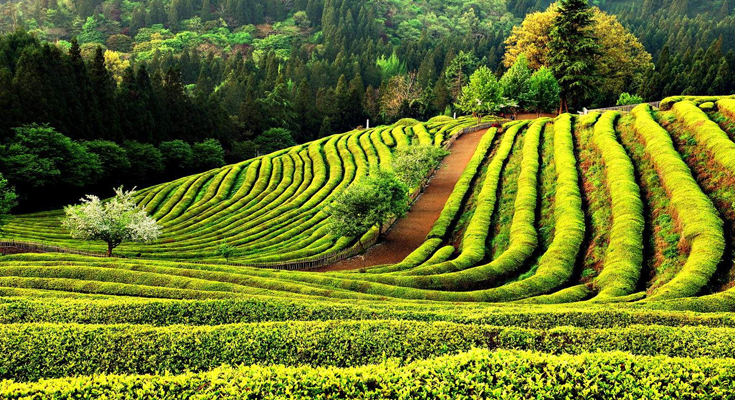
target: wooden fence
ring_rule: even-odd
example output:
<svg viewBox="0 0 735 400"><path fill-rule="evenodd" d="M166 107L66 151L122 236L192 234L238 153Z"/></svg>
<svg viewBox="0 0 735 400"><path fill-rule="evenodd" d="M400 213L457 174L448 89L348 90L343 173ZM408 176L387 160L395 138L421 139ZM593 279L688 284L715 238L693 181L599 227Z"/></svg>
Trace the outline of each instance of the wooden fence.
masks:
<svg viewBox="0 0 735 400"><path fill-rule="evenodd" d="M262 263L240 263L209 261L192 261L176 260L182 263L206 265L207 264L263 268L282 270L312 270L328 266L363 253L378 242L379 234L374 234L367 239L346 249L316 257L284 262ZM4 253L3 249L12 249L17 252L58 253L81 255L95 257L107 257L102 253L86 252L41 244L16 241L0 241L0 253ZM459 130L447 140L443 147L447 149L462 135L500 125L500 121L492 123L484 123ZM419 187L409 196L412 203L418 198L430 181L436 169L432 169ZM394 219L384 225L385 231L389 230L398 220Z"/></svg>
<svg viewBox="0 0 735 400"><path fill-rule="evenodd" d="M635 104L633 105L628 105L611 107L594 109L589 109L583 108L583 112L582 110L579 114L586 115L591 112L619 111L628 112L632 111L636 107L641 104ZM643 103L642 104L648 104L654 108L659 108L661 101L655 101L657 102Z"/></svg>
<svg viewBox="0 0 735 400"><path fill-rule="evenodd" d="M100 253L88 252L76 250L43 244L17 241L13 240L9 241L0 241L0 253L4 253L8 250L20 253L59 253L80 255L96 257L105 257L107 254Z"/></svg>

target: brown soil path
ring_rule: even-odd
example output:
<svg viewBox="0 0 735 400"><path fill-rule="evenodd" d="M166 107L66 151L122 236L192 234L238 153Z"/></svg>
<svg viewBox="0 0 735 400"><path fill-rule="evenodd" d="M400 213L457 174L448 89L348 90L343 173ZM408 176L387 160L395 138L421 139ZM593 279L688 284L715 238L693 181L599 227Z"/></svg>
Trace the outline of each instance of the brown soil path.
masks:
<svg viewBox="0 0 735 400"><path fill-rule="evenodd" d="M454 187L470 160L483 135L488 130L481 130L463 135L457 139L451 148L451 154L444 158L441 167L437 170L423 194L419 196L406 216L397 222L388 232L384 240L363 254L314 271L318 272L350 270L379 265L398 263L423 243L433 224L439 216Z"/></svg>

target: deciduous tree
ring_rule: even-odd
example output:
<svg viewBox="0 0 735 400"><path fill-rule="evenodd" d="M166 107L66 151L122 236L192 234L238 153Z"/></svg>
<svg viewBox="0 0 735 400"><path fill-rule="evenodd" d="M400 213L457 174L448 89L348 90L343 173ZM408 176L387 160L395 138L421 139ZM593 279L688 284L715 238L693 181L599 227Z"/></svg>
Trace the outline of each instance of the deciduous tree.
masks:
<svg viewBox="0 0 735 400"><path fill-rule="evenodd" d="M556 109L560 101L560 88L558 82L551 71L547 68L543 66L532 74L530 81L530 85L531 99L530 104L537 113L546 112L550 112Z"/></svg>
<svg viewBox="0 0 735 400"><path fill-rule="evenodd" d="M469 84L462 88L461 94L456 105L463 112L470 113L477 118L479 123L484 115L496 112L499 108L502 101L500 85L495 76L489 68L482 66L474 72L470 78Z"/></svg>
<svg viewBox="0 0 735 400"><path fill-rule="evenodd" d="M94 195L89 195L81 199L81 205L67 206L65 210L66 217L62 223L64 227L69 230L71 236L76 239L89 240L101 240L108 244L107 256L110 257L114 248L126 241L148 243L157 239L161 231L155 220L147 215L144 209L138 206L133 199L134 191L124 191L122 187L115 189L115 196L109 200L104 202Z"/></svg>
<svg viewBox="0 0 735 400"><path fill-rule="evenodd" d="M502 91L502 96L507 99L515 100L521 109L531 109L531 91L530 80L533 72L529 67L528 61L525 55L520 55L516 60L512 67L504 74L500 80L500 84Z"/></svg>
<svg viewBox="0 0 735 400"><path fill-rule="evenodd" d="M345 237L356 237L359 241L361 236L373 227L378 226L381 235L383 225L391 219L403 217L409 208L407 188L395 175L381 171L364 178L349 187L334 200L328 209L331 230L336 234Z"/></svg>

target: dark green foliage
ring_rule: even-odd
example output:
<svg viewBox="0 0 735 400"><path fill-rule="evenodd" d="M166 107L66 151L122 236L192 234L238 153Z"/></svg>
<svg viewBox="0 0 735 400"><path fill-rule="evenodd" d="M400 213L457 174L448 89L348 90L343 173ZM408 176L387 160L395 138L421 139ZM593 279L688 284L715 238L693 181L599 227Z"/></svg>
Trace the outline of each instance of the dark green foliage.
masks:
<svg viewBox="0 0 735 400"><path fill-rule="evenodd" d="M561 88L561 99L560 110L568 111L570 99L578 103L592 93L595 80L595 58L599 50L599 45L590 28L592 24L592 13L586 0L561 0L559 8L559 15L552 25L549 47L550 51L549 63L552 71L558 80Z"/></svg>
<svg viewBox="0 0 735 400"><path fill-rule="evenodd" d="M174 174L182 172L192 167L195 160L195 155L192 149L192 146L181 140L178 139L173 141L163 142L158 146L162 156L164 165L167 171Z"/></svg>
<svg viewBox="0 0 735 400"><path fill-rule="evenodd" d="M202 142L194 144L192 147L193 159L193 164L196 169L203 170L221 167L221 166L225 165L224 156L224 151L219 141L210 138Z"/></svg>
<svg viewBox="0 0 735 400"><path fill-rule="evenodd" d="M351 186L336 198L329 207L329 212L331 219L331 228L334 234L346 237L359 237L376 226L381 234L385 223L394 218L401 218L409 209L407 190L407 186L390 173L384 172L376 172Z"/></svg>
<svg viewBox="0 0 735 400"><path fill-rule="evenodd" d="M258 146L254 142L250 140L244 141L238 141L233 143L232 148L228 156L228 162L238 162L253 158L258 156Z"/></svg>
<svg viewBox="0 0 735 400"><path fill-rule="evenodd" d="M13 188L9 185L7 180L0 173L0 233L3 225L7 222L6 220L9 215L12 208L17 205L17 196Z"/></svg>
<svg viewBox="0 0 735 400"><path fill-rule="evenodd" d="M131 165L130 174L131 178L141 182L146 182L152 177L157 176L163 172L165 168L163 157L160 150L150 144L141 143L136 141L126 141L123 145Z"/></svg>
<svg viewBox="0 0 735 400"><path fill-rule="evenodd" d="M290 132L286 129L280 128L271 128L256 138L254 142L260 154L268 154L278 150L290 147L296 144L293 139Z"/></svg>
<svg viewBox="0 0 735 400"><path fill-rule="evenodd" d="M84 147L91 153L97 155L101 163L102 169L102 175L100 183L108 187L118 185L123 182L124 175L131 167L126 151L119 145L111 141L101 140L95 140L91 141L83 142Z"/></svg>
<svg viewBox="0 0 735 400"><path fill-rule="evenodd" d="M0 163L7 179L24 194L47 187L58 187L64 185L80 187L91 183L95 183L102 173L102 167L100 159L96 154L90 152L82 145L73 141L47 125L32 124L14 129L15 135L10 143L0 148Z"/></svg>

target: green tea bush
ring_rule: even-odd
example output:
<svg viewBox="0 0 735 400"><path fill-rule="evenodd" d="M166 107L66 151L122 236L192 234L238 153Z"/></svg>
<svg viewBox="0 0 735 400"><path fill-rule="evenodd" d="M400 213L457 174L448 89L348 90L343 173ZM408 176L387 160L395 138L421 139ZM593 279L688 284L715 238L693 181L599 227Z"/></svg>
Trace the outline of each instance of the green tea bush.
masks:
<svg viewBox="0 0 735 400"><path fill-rule="evenodd" d="M723 254L725 245L723 229L723 223L709 198L702 192L688 168L674 148L668 133L656 123L650 113L650 105L641 105L632 110L635 117L635 129L645 142L646 152L654 163L664 186L670 194L672 206L677 212L684 238L690 245L689 257L681 271L670 281L656 291L649 299L664 299L693 296L702 290L714 273Z"/></svg>
<svg viewBox="0 0 735 400"><path fill-rule="evenodd" d="M645 221L643 215L643 205L638 185L635 179L634 165L615 136L615 122L619 115L616 111L603 114L594 129L593 142L602 155L606 171L606 183L612 202L612 211L613 221L610 234L610 242L606 252L603 270L594 282L600 289L598 299L603 299L609 296L620 296L629 294L634 291L639 280L643 263L643 233Z"/></svg>
<svg viewBox="0 0 735 400"><path fill-rule="evenodd" d="M721 360L635 356L623 353L598 353L572 356L513 351L473 350L463 354L420 361L405 365L393 360L371 366L343 369L271 366L225 367L202 373L192 372L180 375L126 376L107 375L46 381L26 384L7 381L0 382L0 395L9 400L30 398L39 399L115 398L132 395L138 398L162 399L175 398L294 398L385 398L404 399L427 398L472 398L481 394L481 398L509 400L535 398L657 398L724 399L735 391L735 360Z"/></svg>

